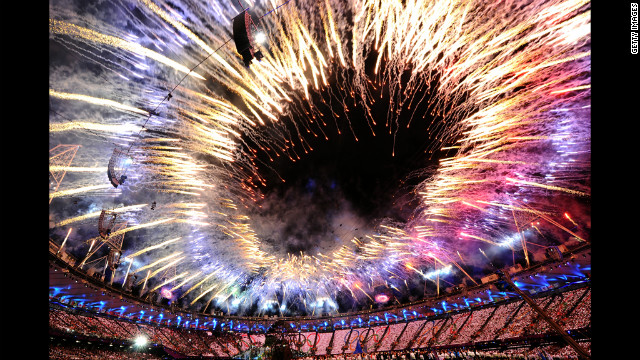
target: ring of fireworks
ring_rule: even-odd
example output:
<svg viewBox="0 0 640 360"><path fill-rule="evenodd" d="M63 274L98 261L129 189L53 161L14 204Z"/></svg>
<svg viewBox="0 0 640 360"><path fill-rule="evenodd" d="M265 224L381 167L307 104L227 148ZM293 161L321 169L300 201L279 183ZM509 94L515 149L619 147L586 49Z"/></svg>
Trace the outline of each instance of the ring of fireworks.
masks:
<svg viewBox="0 0 640 360"><path fill-rule="evenodd" d="M524 227L556 243L588 242L589 212L582 210L590 195L590 4L583 0L512 1L408 0L403 2L380 0L333 1L299 0L262 18L259 23L268 35L262 60L245 69L232 46L222 46L230 35L230 20L238 12L232 1L209 2L193 1L169 2L144 0L76 5L54 0L50 2L50 38L66 55L50 63L50 142L81 145L72 163L52 155L50 171L59 186L50 192L52 238L64 238L67 251L85 255L100 244L96 222L102 208L115 212L121 225L110 237L124 236L123 261L115 274L116 282L124 281L125 273L137 275L133 285L152 291L168 285L185 305L204 311L216 309L235 314L261 314L272 306L284 310L294 302L308 314L322 313L310 304L328 303L346 293L357 302L373 303L374 284L380 283L401 292L407 281L433 279L430 274L452 269L475 281L463 268L490 259L480 247L508 248L528 258ZM385 122L393 135L430 115L436 119L426 136L431 142L427 156L440 158L439 168L423 172L423 180L413 193L419 204L410 220L400 224L381 220L362 240L347 238L329 254L277 254L254 230L250 210L260 203L265 177L259 170L257 154L294 161L312 150L308 137L327 137L323 130L329 121L357 140L359 135L350 131L349 107L359 104L372 125L382 121L370 111L383 89L391 101ZM127 183L114 189L103 175L114 148L128 149L132 160L126 165ZM266 13L280 4L272 1L246 1L257 13ZM413 111L408 124L398 120L402 111ZM430 114L414 113L422 101ZM77 209L69 206L77 197L83 199ZM90 64L85 68L73 68L75 62ZM327 112L322 104L331 104L336 111ZM84 258L84 266L100 256ZM151 212L151 198L159 204Z"/></svg>

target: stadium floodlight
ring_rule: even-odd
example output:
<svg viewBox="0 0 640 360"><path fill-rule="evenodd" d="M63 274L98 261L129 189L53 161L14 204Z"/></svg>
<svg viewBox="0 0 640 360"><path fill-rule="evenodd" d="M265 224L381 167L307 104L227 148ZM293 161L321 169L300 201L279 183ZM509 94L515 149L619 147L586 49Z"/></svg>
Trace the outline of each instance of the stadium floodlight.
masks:
<svg viewBox="0 0 640 360"><path fill-rule="evenodd" d="M265 33L263 32L259 32L255 34L255 41L260 44L264 44L266 42L267 38Z"/></svg>
<svg viewBox="0 0 640 360"><path fill-rule="evenodd" d="M134 344L139 347L143 346L147 344L147 339L146 337L141 335L136 338L135 337Z"/></svg>

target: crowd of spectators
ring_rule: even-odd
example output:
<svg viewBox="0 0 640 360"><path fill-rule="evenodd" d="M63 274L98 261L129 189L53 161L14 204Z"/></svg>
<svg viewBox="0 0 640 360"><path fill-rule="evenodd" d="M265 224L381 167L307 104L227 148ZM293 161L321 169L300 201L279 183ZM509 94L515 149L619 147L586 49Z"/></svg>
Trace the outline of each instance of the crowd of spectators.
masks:
<svg viewBox="0 0 640 360"><path fill-rule="evenodd" d="M519 337L524 331L534 320L538 315L536 311L527 303L523 301L517 312L514 313L511 318L503 328L498 331L497 339L503 339ZM549 298L544 298L542 299L535 299L534 301L538 307L542 308L548 302Z"/></svg>
<svg viewBox="0 0 640 360"><path fill-rule="evenodd" d="M210 341L204 340L200 331L148 325L143 323L136 323L125 321L120 321L104 317L79 314L69 312L59 309L50 308L49 315L49 326L51 330L70 335L80 335L91 338L132 340L139 336L144 336L150 341L173 349L186 355L199 355L206 352L211 352ZM229 352L221 351L220 355L228 356ZM236 349L235 353L240 352Z"/></svg>
<svg viewBox="0 0 640 360"><path fill-rule="evenodd" d="M298 350L305 353L309 353L312 346L316 338L316 332L305 332L295 336L294 335L293 339L295 347ZM250 342L259 341L253 334L251 339L246 339ZM302 342L302 346L297 346L299 345L295 344L300 342ZM264 340L260 341L264 343Z"/></svg>
<svg viewBox="0 0 640 360"><path fill-rule="evenodd" d="M432 349L439 346L476 343L494 340L505 340L530 335L539 335L552 331L547 324L533 308L522 299L493 307L480 308L431 319L421 319L407 323L401 322L360 329L356 332L349 329L341 329L334 332L318 333L314 355L341 355L353 352L358 338L363 351L383 353L410 347L415 350ZM147 337L149 341L188 356L199 356L206 354L221 357L232 357L249 349L249 343L254 342L246 334L234 333L214 334L210 331L153 325L82 312L70 311L52 307L49 312L49 328L59 335L81 335L88 338L131 340L141 335ZM565 329L582 329L590 326L591 304L591 288L583 288L535 299L536 305L542 309ZM304 337L304 352L311 353L315 332L307 332ZM265 341L265 335L253 335L261 344Z"/></svg>
<svg viewBox="0 0 640 360"><path fill-rule="evenodd" d="M489 321L485 324L475 341L487 341L495 339L495 338L500 330L503 329L507 322L510 318L516 312L523 301L516 301L498 307L491 317Z"/></svg>
<svg viewBox="0 0 640 360"><path fill-rule="evenodd" d="M568 329L575 329L589 326L590 322L590 290L582 288L554 295L545 308L545 312L556 322L562 327ZM531 323L526 326L524 333L528 335L531 334L542 334L552 330L547 321L541 321L541 318L536 314Z"/></svg>
<svg viewBox="0 0 640 360"><path fill-rule="evenodd" d="M555 322L562 318L562 314L567 310L567 303L565 298L561 293L552 297L549 302L545 304L545 311ZM537 314L532 314L533 318L531 322L524 331L525 335L535 334L535 335L544 333L551 330L551 329L547 322L542 320L542 318Z"/></svg>
<svg viewBox="0 0 640 360"><path fill-rule="evenodd" d="M396 340L397 344L396 349L404 349L408 346L410 341L415 337L416 333L420 328L422 322L418 321L413 321L408 323L404 331L404 332L400 338Z"/></svg>
<svg viewBox="0 0 640 360"><path fill-rule="evenodd" d="M583 328L589 325L591 321L591 292L590 288L589 288L576 305L575 309L566 317L566 320L562 321L563 328L570 329L576 329Z"/></svg>
<svg viewBox="0 0 640 360"><path fill-rule="evenodd" d="M422 348L427 347L433 345L433 344L440 329L444 323L446 319L438 319L433 321L427 321L422 330L417 340L414 344L414 348Z"/></svg>
<svg viewBox="0 0 640 360"><path fill-rule="evenodd" d="M331 354L303 357L299 360L417 360L448 359L510 359L559 360L578 359L576 353L570 346L562 345L551 345L542 347L504 350L417 350L389 351L373 353L349 354ZM86 348L64 345L54 345L49 347L49 358L55 360L132 360L136 359L153 360L163 359L160 356L139 351L121 350L92 349L88 352ZM579 344L590 354L590 342ZM207 354L202 355L220 356L212 353Z"/></svg>
<svg viewBox="0 0 640 360"><path fill-rule="evenodd" d="M548 360L577 360L578 356L570 346L562 345L554 345L552 346L547 346L528 348L501 350L437 350L419 349L395 351L389 351L373 353L347 354L332 354L302 357L298 360L415 360L470 359L484 360L487 359L511 359ZM590 343L584 343L580 345L590 354Z"/></svg>
<svg viewBox="0 0 640 360"><path fill-rule="evenodd" d="M437 344L449 344L460 336L460 332L465 325L466 325L466 321L469 317L471 313L467 312L453 315L447 323L446 328L442 329Z"/></svg>
<svg viewBox="0 0 640 360"><path fill-rule="evenodd" d="M162 360L160 356L148 353L137 351L112 350L100 349L94 349L88 350L83 347L64 345L51 345L49 348L49 359L54 360Z"/></svg>
<svg viewBox="0 0 640 360"><path fill-rule="evenodd" d="M479 333L482 327L494 310L493 307L479 309L471 312L470 312L467 320L462 328L458 330L458 336L450 342L453 344L462 344L472 342Z"/></svg>
<svg viewBox="0 0 640 360"><path fill-rule="evenodd" d="M100 324L100 325L110 333L113 334L113 337L121 339L131 337L135 329L135 325L129 323L123 322L114 321L103 317L94 317Z"/></svg>
<svg viewBox="0 0 640 360"><path fill-rule="evenodd" d="M575 350L567 345L551 345L545 346L540 348L539 350L544 353L557 357L564 359L565 358L571 358L575 357ZM591 342L582 342L577 344L588 353L591 354Z"/></svg>
<svg viewBox="0 0 640 360"><path fill-rule="evenodd" d="M339 330L336 330L333 338L332 349L331 353L336 354L344 352L343 347L348 346L346 342L347 342L347 337L349 334L350 330L348 329L343 329Z"/></svg>
<svg viewBox="0 0 640 360"><path fill-rule="evenodd" d="M369 351L374 351L376 346L383 335L385 330L386 326L375 326L368 330L361 330L363 342L361 346ZM424 320L416 321L423 324Z"/></svg>
<svg viewBox="0 0 640 360"><path fill-rule="evenodd" d="M213 337L211 332L191 330L180 330L172 328L162 327L154 327L148 326L148 330L153 336L154 341L161 343L166 347L170 348L185 355L192 356L199 356L203 354L212 353L216 356L232 356L238 353L239 349L229 334L222 334L221 336ZM219 342L223 346L216 346Z"/></svg>
<svg viewBox="0 0 640 360"><path fill-rule="evenodd" d="M318 336L319 337L317 341L316 347L317 349L315 353L316 354L326 354L326 349L330 342L332 335L332 333L319 333Z"/></svg>
<svg viewBox="0 0 640 360"><path fill-rule="evenodd" d="M406 324L404 323L400 323L396 324L391 324L388 329L386 336L381 340L378 347L377 346L377 351L386 351L391 350L392 344L397 340Z"/></svg>

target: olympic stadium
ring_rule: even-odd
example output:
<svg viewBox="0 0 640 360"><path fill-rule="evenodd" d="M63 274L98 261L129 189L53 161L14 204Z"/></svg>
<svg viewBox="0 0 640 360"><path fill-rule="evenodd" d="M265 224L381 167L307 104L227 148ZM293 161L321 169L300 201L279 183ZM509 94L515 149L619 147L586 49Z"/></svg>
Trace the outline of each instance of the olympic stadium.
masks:
<svg viewBox="0 0 640 360"><path fill-rule="evenodd" d="M591 359L591 9L589 1L333 0L135 0L101 1L49 0L49 358L54 359L303 359L307 360L546 359Z"/></svg>

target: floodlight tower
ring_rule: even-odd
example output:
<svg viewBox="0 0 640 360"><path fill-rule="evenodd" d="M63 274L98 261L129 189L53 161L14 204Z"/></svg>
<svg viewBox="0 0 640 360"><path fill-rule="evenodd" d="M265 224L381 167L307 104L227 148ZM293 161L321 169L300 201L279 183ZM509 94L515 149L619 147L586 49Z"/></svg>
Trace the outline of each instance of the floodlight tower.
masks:
<svg viewBox="0 0 640 360"><path fill-rule="evenodd" d="M109 249L109 253L106 257L107 265L113 272L118 265L119 265L122 252L122 249L125 232L120 230L126 229L127 222L116 224L117 213L109 211L103 209L99 217L98 229L100 236L101 243L98 246L94 247L96 239L93 240L83 261L78 266L80 269L105 243Z"/></svg>
<svg viewBox="0 0 640 360"><path fill-rule="evenodd" d="M57 191L67 171L66 168L69 167L81 145L68 145L60 144L50 150L49 157L50 155L49 163L50 171L50 175L55 185L53 189L53 193ZM50 197L50 204L53 198L54 197Z"/></svg>
<svg viewBox="0 0 640 360"><path fill-rule="evenodd" d="M106 241L107 245L110 249L107 258L107 265L111 271L112 275L110 281L112 285L115 275L115 271L120 264L122 254L122 250L125 233L120 231L126 228L128 222L124 222L119 224L114 227L114 235L109 237Z"/></svg>
<svg viewBox="0 0 640 360"><path fill-rule="evenodd" d="M512 215L514 220L514 224L519 235L521 240L522 251L526 261L527 267L530 267L530 261L527 249L527 243L524 236L523 228L534 221L539 218L539 215L535 213L523 212L515 212L512 208ZM515 264L515 253L514 255L514 266Z"/></svg>
<svg viewBox="0 0 640 360"><path fill-rule="evenodd" d="M108 239L112 231L116 221L117 217L117 213L112 211L105 210L103 209L99 217L98 222L98 231L100 235L104 240Z"/></svg>

